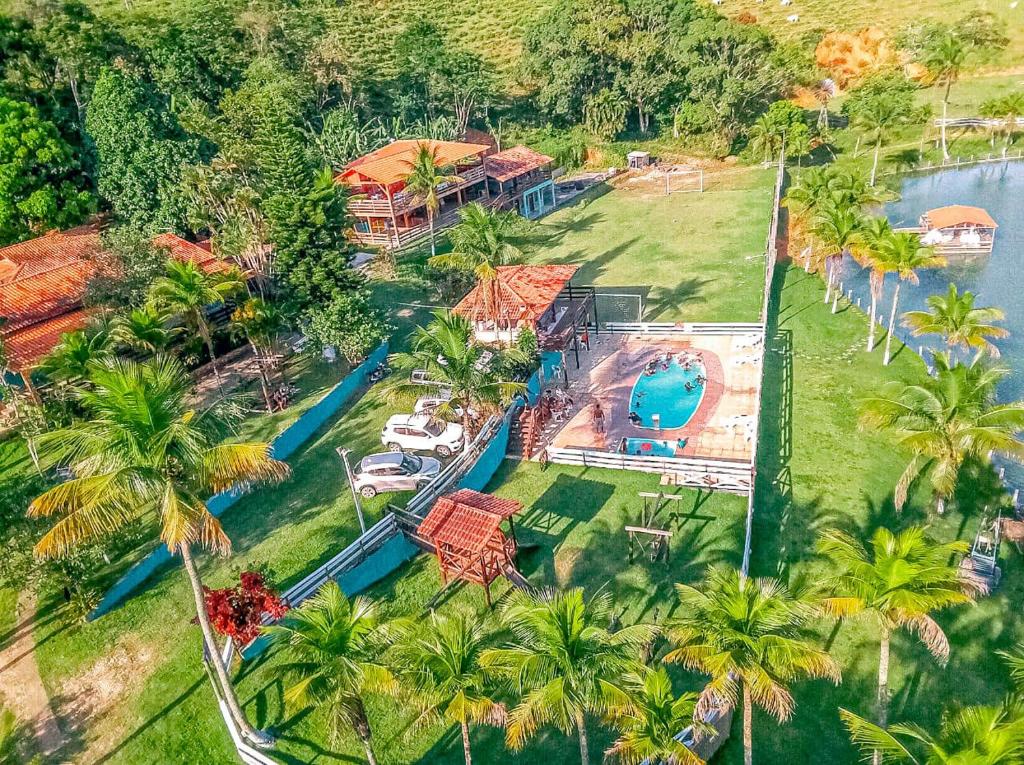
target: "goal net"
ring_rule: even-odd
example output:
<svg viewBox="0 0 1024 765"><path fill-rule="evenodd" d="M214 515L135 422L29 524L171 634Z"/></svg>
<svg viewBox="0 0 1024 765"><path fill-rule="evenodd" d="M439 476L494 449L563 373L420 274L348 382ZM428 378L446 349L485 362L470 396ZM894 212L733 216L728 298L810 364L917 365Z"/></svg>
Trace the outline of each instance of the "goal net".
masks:
<svg viewBox="0 0 1024 765"><path fill-rule="evenodd" d="M669 169L664 173L665 194L680 193L703 193L705 187L704 169Z"/></svg>
<svg viewBox="0 0 1024 765"><path fill-rule="evenodd" d="M643 309L643 300L642 295L635 293L618 293L596 292L594 298L594 307L600 329L604 328L610 323L625 323L642 321Z"/></svg>

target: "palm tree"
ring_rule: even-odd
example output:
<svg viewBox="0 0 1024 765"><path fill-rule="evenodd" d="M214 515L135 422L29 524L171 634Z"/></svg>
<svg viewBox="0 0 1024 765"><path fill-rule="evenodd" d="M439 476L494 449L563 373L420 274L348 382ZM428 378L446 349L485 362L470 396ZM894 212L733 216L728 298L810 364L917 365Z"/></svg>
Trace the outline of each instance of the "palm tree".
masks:
<svg viewBox="0 0 1024 765"><path fill-rule="evenodd" d="M1004 765L1024 762L1024 701L1010 696L1002 705L955 708L943 714L938 733L933 735L919 726L911 724L895 724L888 727L878 726L841 707L839 713L850 734L851 740L867 754L873 751L889 762L906 762L918 765Z"/></svg>
<svg viewBox="0 0 1024 765"><path fill-rule="evenodd" d="M866 131L874 134L874 147L872 168L870 172L869 185L875 186L881 146L889 130L907 121L909 115L907 105L894 96L887 94L879 94L869 99L865 100L854 116L853 122Z"/></svg>
<svg viewBox="0 0 1024 765"><path fill-rule="evenodd" d="M532 596L517 590L511 594L501 611L502 622L512 635L510 646L486 650L481 657L481 666L509 682L514 692L523 696L521 702L510 712L506 738L509 746L516 751L543 725L552 723L567 735L577 731L582 765L589 764L589 747L585 716L602 712L627 698L623 678L637 669L639 652L658 632L653 625L639 624L612 631L609 627L612 604L610 593L603 591L587 601L580 587L561 592L547 591Z"/></svg>
<svg viewBox="0 0 1024 765"><path fill-rule="evenodd" d="M1008 94L1000 98L982 105L982 115L1003 120L1005 128L1005 142L1007 146L1012 142L1014 133L1016 132L1018 119L1024 116L1024 92Z"/></svg>
<svg viewBox="0 0 1024 765"><path fill-rule="evenodd" d="M328 716L330 745L337 746L345 729L351 728L361 740L369 765L377 765L372 746L372 730L365 709L364 694L378 692L392 694L397 691L397 682L391 671L378 660L387 644L388 630L381 624L376 604L367 598L357 597L350 601L332 579L320 589L317 594L292 611L279 623L265 628L272 644L282 648L288 661L280 669L295 681L285 690L284 697L287 704L305 708L313 706L323 708Z"/></svg>
<svg viewBox="0 0 1024 765"><path fill-rule="evenodd" d="M1008 373L1008 369L988 366L977 359L968 365L958 362L953 366L946 355L939 353L934 356L936 376L916 385L895 381L885 384L878 394L862 401L861 425L894 433L899 444L910 449L914 454L896 485L895 498L896 508L903 508L911 482L928 472L940 514L956 486L961 466L968 456L986 462L992 452L1024 460L1024 443L1017 436L1024 428L1024 401L996 403L996 386Z"/></svg>
<svg viewBox="0 0 1024 765"><path fill-rule="evenodd" d="M946 262L943 257L935 254L931 247L922 246L919 235L907 232L895 232L883 242L883 255L891 271L897 275L898 279L894 293L883 360L883 365L888 365L891 359L891 343L894 332L901 284L904 280L916 285L918 282L917 269L942 266Z"/></svg>
<svg viewBox="0 0 1024 765"><path fill-rule="evenodd" d="M628 676L623 683L628 697L612 707L608 714L618 736L606 753L606 758L624 765L641 765L645 763L662 763L666 765L704 765L703 761L678 739L679 733L690 726L704 726L693 721L698 695L694 693L685 693L677 697L673 692L672 683L664 667L653 669L644 667L635 674Z"/></svg>
<svg viewBox="0 0 1024 765"><path fill-rule="evenodd" d="M442 720L460 725L466 765L472 764L469 730L470 723L504 726L507 717L504 705L495 701L490 692L490 676L480 667L480 657L491 641L491 636L483 620L462 613L443 617L432 612L427 623L410 621L397 625L398 638L394 651L395 662L402 670L403 679L409 681L420 716L419 721Z"/></svg>
<svg viewBox="0 0 1024 765"><path fill-rule="evenodd" d="M41 362L40 368L47 376L64 381L78 381L87 377L90 364L111 358L113 354L110 332L104 327L92 327L62 334L60 341Z"/></svg>
<svg viewBox="0 0 1024 765"><path fill-rule="evenodd" d="M928 311L911 311L903 314L903 324L911 329L915 337L931 334L941 334L948 348L976 349L980 352L986 352L994 358L999 357L999 351L989 338L1005 338L1010 334L1005 328L997 327L994 323L1005 319L1004 311L994 307L974 308L974 295L969 291L959 294L956 284L950 283L947 295L932 295L927 299Z"/></svg>
<svg viewBox="0 0 1024 765"><path fill-rule="evenodd" d="M846 204L830 205L820 209L811 230L814 235L822 244L826 253L826 290L824 302L829 302L836 277L837 268L844 256L851 254L852 250L861 243L861 229L863 221L856 207Z"/></svg>
<svg viewBox="0 0 1024 765"><path fill-rule="evenodd" d="M453 167L444 165L438 156L438 146L425 142L419 142L413 160L402 160L408 171L405 181L405 187L417 202L425 205L428 219L432 257L436 256L434 229L434 219L440 208L440 198L438 194L440 188L446 184L459 182L460 178L454 171Z"/></svg>
<svg viewBox="0 0 1024 765"><path fill-rule="evenodd" d="M486 302L485 309L494 321L496 334L500 320L497 291L497 267L512 265L522 262L524 255L521 249L513 241L514 235L521 226L523 220L517 213L494 210L474 202L459 209L460 222L449 231L449 239L452 245L452 252L431 257L428 262L432 267L473 273L482 285Z"/></svg>
<svg viewBox="0 0 1024 765"><path fill-rule="evenodd" d="M781 722L787 721L793 713L794 701L787 685L800 677L826 678L838 684L840 677L839 667L826 651L812 645L807 625L815 610L806 598L790 592L782 582L772 578L752 579L733 569L715 567L699 587L676 584L681 608L666 633L674 647L663 659L712 676L699 698L696 710L699 719L714 707L724 705L733 709L742 698L744 765L752 763L752 708L755 703Z"/></svg>
<svg viewBox="0 0 1024 765"><path fill-rule="evenodd" d="M778 124L766 114L761 114L750 128L748 137L751 149L754 153L763 155L765 165L768 165L772 157L778 153L782 145L782 137Z"/></svg>
<svg viewBox="0 0 1024 765"><path fill-rule="evenodd" d="M957 81L967 54L967 47L957 36L950 32L940 38L931 50L926 53L925 64L934 74L937 82L945 86L942 103L943 115L943 121L941 127L941 144L944 159L948 159L947 133L945 121L947 119L949 98L952 85Z"/></svg>
<svg viewBox="0 0 1024 765"><path fill-rule="evenodd" d="M870 295L871 299L867 348L868 353L874 348L877 322L877 307L883 293L885 276L892 269L886 257L886 243L892 234L892 230L888 220L880 216L869 218L862 228L861 239L863 246L861 250L862 261L870 268Z"/></svg>
<svg viewBox="0 0 1024 765"><path fill-rule="evenodd" d="M966 551L968 546L961 541L939 544L928 538L922 528L911 527L894 534L886 528L879 528L872 537L869 550L845 532L834 530L824 533L818 543L818 550L828 561L834 573L826 584L831 594L822 601L823 611L836 618L863 616L869 618L878 626L880 649L876 702L877 719L883 728L887 723L889 698L888 681L892 632L902 628L914 633L940 663L945 664L949 653L949 643L943 631L931 615L938 610L970 601L970 596L965 592L956 566L948 564L953 557Z"/></svg>
<svg viewBox="0 0 1024 765"><path fill-rule="evenodd" d="M409 380L414 370L425 370L429 379L450 390L450 399L435 410L440 416L449 417L459 413L463 425L465 444L470 444L472 422L471 411L500 406L525 389L525 383L502 380L497 372L500 357L475 341L472 328L468 320L463 316L439 310L433 313L434 319L425 327L419 327L413 332L410 352L395 354L391 363L400 373L393 378L392 389L398 393L422 393L422 386ZM506 350L505 356L516 356L516 350Z"/></svg>
<svg viewBox="0 0 1024 765"><path fill-rule="evenodd" d="M150 289L150 301L155 307L180 316L190 328L200 334L208 350L215 375L219 385L221 380L212 339L210 324L206 312L209 307L220 304L245 288L244 277L235 269L219 274L208 274L190 261L182 261L168 258L166 274L154 281Z"/></svg>
<svg viewBox="0 0 1024 765"><path fill-rule="evenodd" d="M261 298L255 297L248 299L234 310L231 316L232 327L243 335L250 343L260 376L260 383L268 413L274 409L270 393L272 383L273 363L278 335L285 326L283 314L275 305Z"/></svg>
<svg viewBox="0 0 1024 765"><path fill-rule="evenodd" d="M282 479L289 474L287 465L271 458L271 445L261 442L221 443L237 419L237 410L224 404L197 412L189 403L191 380L180 362L170 357L159 357L144 363L119 359L89 364L88 386L75 392L85 416L66 428L44 433L38 438L43 451L52 462L70 467L75 477L46 491L29 505L30 516L58 518L35 546L35 553L43 559L64 556L77 546L116 532L137 519L157 515L160 539L173 552L181 555L194 598L199 623L207 650L216 655L216 642L205 607L204 589L192 553L197 545L228 555L231 544L217 519L210 512L203 497L213 492ZM246 723L222 661L212 661L226 701L245 736L257 742L266 741Z"/></svg>
<svg viewBox="0 0 1024 765"><path fill-rule="evenodd" d="M166 350L182 328L167 326L169 315L154 306L148 305L130 311L115 318L112 333L113 339L127 347L150 354L155 354Z"/></svg>

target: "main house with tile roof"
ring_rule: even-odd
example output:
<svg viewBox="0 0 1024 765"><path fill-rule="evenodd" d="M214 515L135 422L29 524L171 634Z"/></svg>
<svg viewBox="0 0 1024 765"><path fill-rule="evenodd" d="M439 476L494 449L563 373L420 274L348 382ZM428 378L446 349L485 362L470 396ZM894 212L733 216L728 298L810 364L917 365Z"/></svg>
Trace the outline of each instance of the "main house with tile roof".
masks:
<svg viewBox="0 0 1024 765"><path fill-rule="evenodd" d="M492 143L479 143L411 139L396 141L350 162L334 177L337 182L347 187L351 196L347 210L356 220L349 237L360 244L398 250L409 246L429 234L429 221L424 201L405 187L414 158L422 145L435 153L435 165L458 179L439 186L438 193L440 208L433 223L437 231L458 221L458 209L474 200L497 208L515 208L526 217L536 217L553 207L555 199L550 169L551 158L520 145L498 153Z"/></svg>

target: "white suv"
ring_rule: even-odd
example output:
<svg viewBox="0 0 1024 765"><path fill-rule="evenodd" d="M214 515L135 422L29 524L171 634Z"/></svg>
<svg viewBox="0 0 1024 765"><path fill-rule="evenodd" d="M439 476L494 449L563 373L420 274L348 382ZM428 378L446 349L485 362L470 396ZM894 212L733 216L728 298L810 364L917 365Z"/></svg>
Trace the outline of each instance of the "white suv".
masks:
<svg viewBox="0 0 1024 765"><path fill-rule="evenodd" d="M392 451L400 451L406 449L413 451L432 451L441 457L447 457L460 450L463 445L463 429L461 425L446 422L426 414L393 415L387 422L381 432L381 441Z"/></svg>

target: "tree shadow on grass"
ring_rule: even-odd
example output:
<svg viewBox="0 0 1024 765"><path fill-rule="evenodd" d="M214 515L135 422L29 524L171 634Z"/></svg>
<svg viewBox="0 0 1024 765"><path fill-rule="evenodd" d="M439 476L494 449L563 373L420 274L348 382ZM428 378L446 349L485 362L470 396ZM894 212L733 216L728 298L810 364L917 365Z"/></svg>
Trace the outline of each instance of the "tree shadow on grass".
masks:
<svg viewBox="0 0 1024 765"><path fill-rule="evenodd" d="M711 280L693 277L682 280L673 286L656 286L651 289L651 301L646 304L644 321L653 321L663 314L681 307L685 309L693 305L707 303L701 295L702 288L707 284L711 283Z"/></svg>
<svg viewBox="0 0 1024 765"><path fill-rule="evenodd" d="M528 530L531 535L539 534L564 540L579 524L588 522L598 514L614 494L615 488L613 484L567 475L559 475L537 500L517 517L517 529Z"/></svg>

